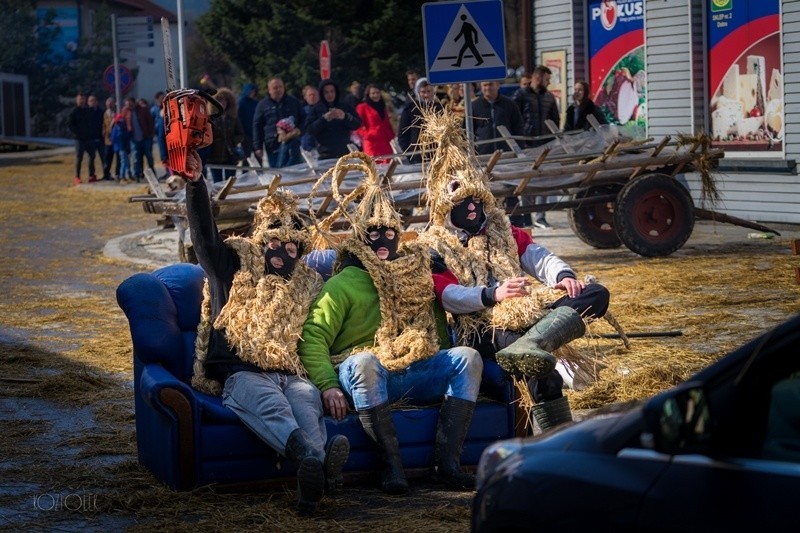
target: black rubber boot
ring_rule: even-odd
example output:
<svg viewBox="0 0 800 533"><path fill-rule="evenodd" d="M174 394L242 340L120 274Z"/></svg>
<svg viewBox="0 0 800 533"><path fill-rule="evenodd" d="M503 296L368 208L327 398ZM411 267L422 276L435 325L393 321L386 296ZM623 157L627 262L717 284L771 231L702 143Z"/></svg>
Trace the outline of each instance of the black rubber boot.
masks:
<svg viewBox="0 0 800 533"><path fill-rule="evenodd" d="M309 437L302 429L298 428L291 433L286 444L286 457L298 464L297 479L298 504L297 509L299 514L306 516L313 515L324 493L325 479L322 461L318 458L310 443Z"/></svg>
<svg viewBox="0 0 800 533"><path fill-rule="evenodd" d="M556 359L551 352L571 341L582 336L586 329L583 319L575 310L569 307L559 307L552 310L535 324L519 339L507 347L497 352L496 356L498 364L510 374L521 374L531 378L536 378L547 375L555 369Z"/></svg>
<svg viewBox="0 0 800 533"><path fill-rule="evenodd" d="M434 457L433 472L435 478L443 482L451 488L459 490L475 490L475 476L462 471L460 465L460 460L463 444L472 419L476 403L453 397L446 397L441 407L436 431Z"/></svg>
<svg viewBox="0 0 800 533"><path fill-rule="evenodd" d="M329 439L326 448L326 453L324 467L326 482L326 491L331 494L341 489L343 484L343 479L342 470L349 456L350 447L348 439L343 435L335 435Z"/></svg>
<svg viewBox="0 0 800 533"><path fill-rule="evenodd" d="M572 421L571 411L567 397L562 396L556 399L550 400L535 404L532 409L532 414L543 433L559 425Z"/></svg>
<svg viewBox="0 0 800 533"><path fill-rule="evenodd" d="M402 465L397 437L391 414L391 410L388 402L370 409L359 411L359 418L366 433L377 446L380 460L383 465L383 469L381 473L381 489L388 494L407 494L409 488Z"/></svg>

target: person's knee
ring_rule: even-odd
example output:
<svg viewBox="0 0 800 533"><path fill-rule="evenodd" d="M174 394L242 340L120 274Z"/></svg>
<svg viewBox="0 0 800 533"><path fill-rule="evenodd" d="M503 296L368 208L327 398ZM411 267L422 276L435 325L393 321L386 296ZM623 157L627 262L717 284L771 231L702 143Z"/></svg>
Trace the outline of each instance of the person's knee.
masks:
<svg viewBox="0 0 800 533"><path fill-rule="evenodd" d="M451 349L451 356L457 369L459 369L459 373L464 373L479 380L483 371L483 360L479 352L472 348L462 346Z"/></svg>
<svg viewBox="0 0 800 533"><path fill-rule="evenodd" d="M352 386L347 388L349 389L356 385L369 388L376 386L382 375L382 367L378 359L374 354L367 352L362 352L348 357L340 366L340 378L346 379Z"/></svg>
<svg viewBox="0 0 800 533"><path fill-rule="evenodd" d="M610 294L608 290L605 286L598 284L591 284L587 286L587 290L590 291L589 297L589 305L586 311L585 316L589 317L600 318L604 316L608 309L610 301Z"/></svg>

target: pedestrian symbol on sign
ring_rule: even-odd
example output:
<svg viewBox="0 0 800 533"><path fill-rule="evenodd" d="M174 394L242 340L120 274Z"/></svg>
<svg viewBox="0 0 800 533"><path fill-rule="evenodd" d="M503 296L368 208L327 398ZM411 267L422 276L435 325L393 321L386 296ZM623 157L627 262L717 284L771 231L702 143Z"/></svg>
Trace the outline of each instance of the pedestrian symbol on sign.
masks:
<svg viewBox="0 0 800 533"><path fill-rule="evenodd" d="M505 67L504 63L499 58L492 45L482 32L480 26L476 24L466 7L462 4L430 69L431 72L450 70L454 67L467 68L482 67Z"/></svg>
<svg viewBox="0 0 800 533"><path fill-rule="evenodd" d="M501 0L446 1L428 2L422 5L423 25L423 32L425 39L425 56L427 76L430 83L437 84L503 79L506 77L504 14Z"/></svg>
<svg viewBox="0 0 800 533"><path fill-rule="evenodd" d="M459 17L463 22L461 30L454 40L457 41L463 37L464 43L459 52L458 61L451 66L460 67L465 53L467 50L471 51L476 61L475 66L480 65L484 62L480 53L477 49L475 45L478 39L478 33L474 26L467 21L467 16L463 14Z"/></svg>

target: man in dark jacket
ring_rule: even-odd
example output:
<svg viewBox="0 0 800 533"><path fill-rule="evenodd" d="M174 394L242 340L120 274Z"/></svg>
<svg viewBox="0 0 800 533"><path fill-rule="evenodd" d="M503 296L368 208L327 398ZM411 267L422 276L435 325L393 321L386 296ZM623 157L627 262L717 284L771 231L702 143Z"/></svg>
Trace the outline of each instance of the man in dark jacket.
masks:
<svg viewBox="0 0 800 533"><path fill-rule="evenodd" d="M483 81L481 85L481 97L474 99L472 103L473 129L476 142L501 137L496 127L505 126L513 136L522 135L523 128L522 117L518 107L511 99L499 93L500 84L496 81ZM478 154L489 154L497 150L509 151L508 143L502 142L478 144L476 150Z"/></svg>
<svg viewBox="0 0 800 533"><path fill-rule="evenodd" d="M319 86L320 101L312 107L307 118L306 125L308 131L316 140L320 160L338 158L349 153L348 144L350 143L351 133L361 126L361 119L352 107L348 104L339 100L339 90L336 84L331 80L323 80Z"/></svg>
<svg viewBox="0 0 800 533"><path fill-rule="evenodd" d="M540 65L533 70L530 87L519 91L516 102L522 114L524 123L523 131L525 136L536 137L550 133L545 124L546 120L551 119L556 126L560 123L558 106L555 97L547 90L552 72L548 67ZM544 210L536 213L533 225L541 229L551 229L550 225L546 220ZM538 139L527 142L529 147L535 147L546 143L549 139ZM535 196L535 204L543 204L547 202L547 196Z"/></svg>
<svg viewBox="0 0 800 533"><path fill-rule="evenodd" d="M281 78L275 77L269 80L267 87L268 95L257 104L255 111L252 130L254 153L258 159L262 161L264 150L266 150L269 166L273 168L278 168L302 163L300 152L300 137L305 120L305 115L301 103L294 97L286 93L284 83Z"/></svg>
<svg viewBox="0 0 800 533"><path fill-rule="evenodd" d="M545 124L546 119L552 120L556 125L560 124L558 107L555 97L547 90L552 72L549 68L541 65L535 68L532 75L530 86L526 89L521 89L516 95L516 102L522 114L524 123L523 131L525 136L538 136L550 133ZM546 143L548 139L529 141L528 146L534 147Z"/></svg>
<svg viewBox="0 0 800 533"><path fill-rule="evenodd" d="M75 163L75 172L74 183L77 185L81 183L80 174L84 152L88 157L89 182L97 181L95 172L94 161L96 151L95 134L95 128L93 122L94 113L87 105L86 97L83 93L76 94L76 106L70 113L68 121L68 127L75 140L75 150L76 154Z"/></svg>
<svg viewBox="0 0 800 533"><path fill-rule="evenodd" d="M518 106L509 98L499 93L500 83L495 81L481 82L481 90L482 96L473 100L473 129L476 141L487 140L500 137L497 126L505 126L512 135L522 135L523 129L523 120ZM504 142L476 144L476 153L481 154L488 154L498 150L509 151L510 147ZM530 225L530 214L521 215L512 213L510 217L513 223L521 227ZM520 203L516 197L507 197L506 206L512 208Z"/></svg>
<svg viewBox="0 0 800 533"><path fill-rule="evenodd" d="M250 83L246 83L243 88L237 103L237 109L238 117L242 125L244 133L244 137L241 142L243 153L245 158L249 157L253 152L253 120L258 102L258 89L256 84Z"/></svg>

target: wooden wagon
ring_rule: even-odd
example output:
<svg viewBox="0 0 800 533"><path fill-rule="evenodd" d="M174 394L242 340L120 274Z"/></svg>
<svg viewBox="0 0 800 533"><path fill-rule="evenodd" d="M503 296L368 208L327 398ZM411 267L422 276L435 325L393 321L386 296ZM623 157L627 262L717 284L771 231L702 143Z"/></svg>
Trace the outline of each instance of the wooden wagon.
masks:
<svg viewBox="0 0 800 533"><path fill-rule="evenodd" d="M695 219L709 219L778 234L766 226L728 216L705 208L718 198L713 178L713 170L724 152L711 147L707 136L653 139L631 141L597 130L574 135L557 135L546 145L533 149L522 150L506 131L502 138L513 150L479 157L489 178L490 186L500 205L510 205L518 202L503 202L508 197L523 197L521 204L506 208L510 215L566 208L571 228L579 239L596 248L613 248L623 245L643 257L666 256L681 248L691 235ZM212 203L218 226L225 233L246 233L252 221L252 207L262 196L279 187L291 188L301 199L308 198L312 186L321 174L334 164L335 160L316 162L310 160L305 164L279 169L252 167L238 168L240 174L213 188ZM405 164L402 154L394 154L390 163L378 166L407 226L424 224L428 218L424 205L425 187L421 165ZM184 242L186 210L179 194L165 194L153 177L150 184L155 194L133 197L130 201L141 201L147 213L169 216L176 220ZM681 174L695 170L702 175L701 208L695 205ZM311 207L320 215L329 210L333 201L329 190L322 187ZM347 176L340 190L346 194L362 176ZM557 200L536 205L524 198L543 195Z"/></svg>

